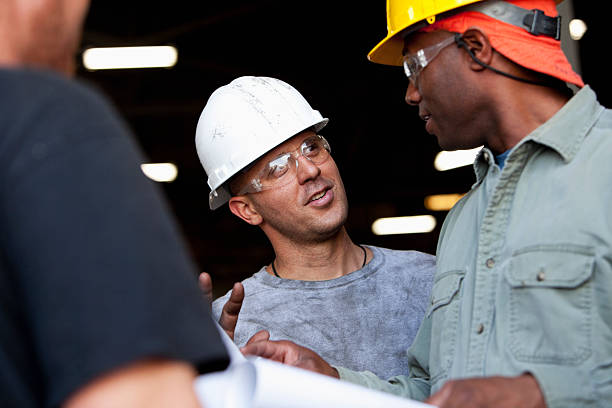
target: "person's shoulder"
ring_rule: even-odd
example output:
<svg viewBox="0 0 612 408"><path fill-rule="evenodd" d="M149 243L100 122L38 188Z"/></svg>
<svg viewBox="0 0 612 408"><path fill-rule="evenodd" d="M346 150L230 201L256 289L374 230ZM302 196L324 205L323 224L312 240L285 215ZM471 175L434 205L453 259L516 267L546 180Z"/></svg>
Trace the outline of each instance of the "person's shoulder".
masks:
<svg viewBox="0 0 612 408"><path fill-rule="evenodd" d="M435 273L436 264L436 260L435 256L424 252L413 250L401 250L369 246L376 252L384 257L384 268L387 272L397 274L404 277L408 281L413 282L416 280L422 281L425 286L432 280Z"/></svg>
<svg viewBox="0 0 612 408"><path fill-rule="evenodd" d="M32 95L37 95L43 93L48 89L70 83L70 79L53 71L27 68L5 68L0 68L0 83L5 91L17 93L23 92ZM31 90L36 90L40 92L32 93Z"/></svg>
<svg viewBox="0 0 612 408"><path fill-rule="evenodd" d="M52 71L32 69L0 69L0 85L4 91L0 101L4 113L13 112L12 122L20 118L26 123L44 123L48 126L59 126L63 123L68 123L79 126L98 126L105 122L116 122L118 118L117 112L108 98L91 84L79 79L71 79Z"/></svg>
<svg viewBox="0 0 612 408"><path fill-rule="evenodd" d="M10 96L16 102L27 101L30 103L38 101L57 101L68 98L73 98L89 100L106 103L106 98L101 95L93 86L81 80L73 79L52 71L36 69L25 69L0 69L0 84L2 84L3 93Z"/></svg>
<svg viewBox="0 0 612 408"><path fill-rule="evenodd" d="M56 73L42 70L26 69L0 69L0 86L3 91L0 102L3 113L0 117L0 131L6 136L5 152L11 152L16 157L30 150L28 146L43 146L45 151L37 156L37 160L44 160L64 151L66 146L87 146L114 141L121 139L123 143L133 143L127 140L132 136L129 126L120 115L107 97L92 86Z"/></svg>
<svg viewBox="0 0 612 408"><path fill-rule="evenodd" d="M379 251L381 254L387 258L395 259L410 263L423 264L424 267L435 265L435 256L427 253L415 250L402 250L371 246L369 247Z"/></svg>
<svg viewBox="0 0 612 408"><path fill-rule="evenodd" d="M241 281L245 291L245 300L256 295L263 290L267 288L265 285L262 285L261 278L261 274L267 272L261 270L249 277ZM213 301L213 311L220 311L225 303L228 301L232 291L231 287L225 294L219 297Z"/></svg>

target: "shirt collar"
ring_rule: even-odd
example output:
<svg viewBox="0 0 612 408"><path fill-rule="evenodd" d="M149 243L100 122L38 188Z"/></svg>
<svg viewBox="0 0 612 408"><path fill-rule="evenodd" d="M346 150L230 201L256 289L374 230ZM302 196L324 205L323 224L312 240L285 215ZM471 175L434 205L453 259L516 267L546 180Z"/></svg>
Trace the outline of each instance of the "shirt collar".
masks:
<svg viewBox="0 0 612 408"><path fill-rule="evenodd" d="M565 162L570 162L574 157L579 149L582 142L605 108L598 103L595 92L587 85L582 88L549 120L534 130L511 149L516 151L522 144L533 142L543 145L557 152ZM477 180L475 185L479 184L486 174L488 167L494 163L491 151L485 146L477 156L474 165Z"/></svg>

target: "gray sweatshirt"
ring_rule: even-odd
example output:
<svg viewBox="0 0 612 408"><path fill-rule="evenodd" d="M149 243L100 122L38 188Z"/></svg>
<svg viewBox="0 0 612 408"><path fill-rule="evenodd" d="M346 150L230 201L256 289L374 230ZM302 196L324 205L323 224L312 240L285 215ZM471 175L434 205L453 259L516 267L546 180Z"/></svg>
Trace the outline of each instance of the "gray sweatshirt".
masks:
<svg viewBox="0 0 612 408"><path fill-rule="evenodd" d="M249 338L259 330L265 329L270 332L272 340L290 340L315 351L332 365L345 367L356 371L369 370L383 378L408 372L406 350L411 345L425 312L431 288L435 265L435 256L415 251L401 251L369 246L373 253L373 259L361 269L336 279L321 281L306 281L282 279L268 274L264 268L242 282L245 289L245 298L235 332L235 343L242 347ZM213 314L217 320L228 297L229 293L213 302Z"/></svg>

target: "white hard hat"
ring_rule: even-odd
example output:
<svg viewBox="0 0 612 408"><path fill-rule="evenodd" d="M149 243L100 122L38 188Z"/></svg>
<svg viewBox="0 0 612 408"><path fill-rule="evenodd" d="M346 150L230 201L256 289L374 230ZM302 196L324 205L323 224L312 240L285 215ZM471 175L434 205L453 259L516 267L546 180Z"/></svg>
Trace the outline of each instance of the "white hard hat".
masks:
<svg viewBox="0 0 612 408"><path fill-rule="evenodd" d="M211 95L201 114L197 125L195 141L198 156L208 177L208 184L211 189L209 196L209 207L214 210L228 201L231 196L226 182L240 171L277 146L299 133L312 127L317 132L327 124L328 119L312 108L302 95L290 85L276 78L245 76L238 78L214 91Z"/></svg>

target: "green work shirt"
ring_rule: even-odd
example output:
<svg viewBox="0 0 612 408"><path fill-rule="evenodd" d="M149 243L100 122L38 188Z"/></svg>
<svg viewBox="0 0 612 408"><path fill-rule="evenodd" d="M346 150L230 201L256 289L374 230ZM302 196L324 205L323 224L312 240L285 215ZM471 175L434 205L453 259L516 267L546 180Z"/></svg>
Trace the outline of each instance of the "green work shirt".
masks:
<svg viewBox="0 0 612 408"><path fill-rule="evenodd" d="M477 180L470 192L455 205L446 218L437 248L437 268L430 302L425 319L408 354L411 373L384 381L367 372L354 372L338 367L341 378L377 389L420 400L439 390L449 379L489 376L516 376L526 372L532 373L543 391L548 407L582 407L603 406L612 403L612 113L597 102L595 94L587 85L548 121L536 129L513 148L502 171L496 164L491 150L485 148L478 154L474 166Z"/></svg>

